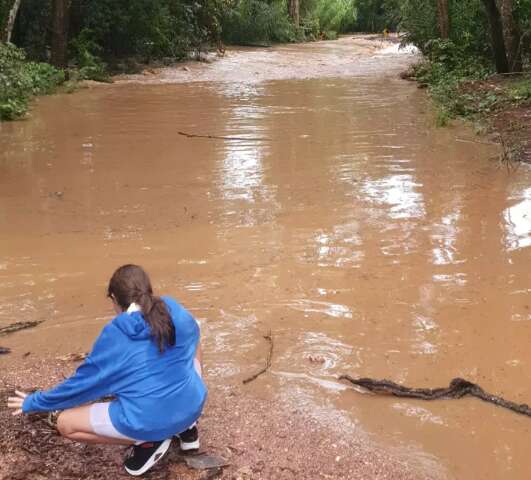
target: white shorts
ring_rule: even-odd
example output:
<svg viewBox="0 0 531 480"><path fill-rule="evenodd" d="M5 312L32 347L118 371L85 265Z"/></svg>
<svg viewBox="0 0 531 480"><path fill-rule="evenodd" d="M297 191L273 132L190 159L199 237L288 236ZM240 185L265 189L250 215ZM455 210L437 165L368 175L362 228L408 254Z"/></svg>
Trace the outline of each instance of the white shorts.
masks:
<svg viewBox="0 0 531 480"><path fill-rule="evenodd" d="M118 439L129 440L136 443L140 442L140 440L130 438L122 434L116 430L111 421L109 413L109 408L110 402L99 402L91 405L89 414L90 416L90 423L94 433L100 436ZM201 366L198 360L194 358L194 366L198 374L202 376Z"/></svg>
<svg viewBox="0 0 531 480"><path fill-rule="evenodd" d="M137 442L137 440L127 437L116 430L111 421L109 413L109 408L110 402L99 402L91 405L89 414L90 416L90 422L93 432L99 436L118 439L129 440L133 442Z"/></svg>

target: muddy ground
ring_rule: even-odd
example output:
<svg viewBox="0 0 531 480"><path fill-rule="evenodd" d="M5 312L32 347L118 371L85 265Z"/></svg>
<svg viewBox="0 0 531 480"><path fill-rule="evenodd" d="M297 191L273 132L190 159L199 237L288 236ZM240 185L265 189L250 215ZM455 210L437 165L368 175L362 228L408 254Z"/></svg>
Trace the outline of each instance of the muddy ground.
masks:
<svg viewBox="0 0 531 480"><path fill-rule="evenodd" d="M215 385L210 378L210 397L200 424L201 453L217 454L229 464L222 469L194 470L187 467L175 440L167 457L144 477L155 480L175 478L188 479L220 478L225 479L388 479L399 480L429 478L378 448L357 432L341 425L340 419L330 418L327 424L316 418L313 412L291 407L278 401L266 401L246 394L245 387L237 385ZM45 387L59 381L72 372L75 364L51 358L21 362L18 367L3 375L0 385L0 449L3 458L0 464L0 480L53 479L104 479L129 477L121 465L125 447L83 445L61 438L42 416L36 415L13 417L7 408L5 400L15 387L23 390L36 386Z"/></svg>

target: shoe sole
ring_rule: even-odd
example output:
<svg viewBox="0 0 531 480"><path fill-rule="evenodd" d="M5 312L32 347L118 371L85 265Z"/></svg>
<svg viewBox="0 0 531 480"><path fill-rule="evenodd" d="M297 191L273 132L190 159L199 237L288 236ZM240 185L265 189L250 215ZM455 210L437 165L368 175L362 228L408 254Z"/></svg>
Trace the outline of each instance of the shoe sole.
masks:
<svg viewBox="0 0 531 480"><path fill-rule="evenodd" d="M168 450L171 444L171 439L167 439L160 445L154 453L148 460L141 469L137 470L131 470L124 466L125 470L132 476L139 476L145 473L151 468L159 461L160 461L165 454Z"/></svg>
<svg viewBox="0 0 531 480"><path fill-rule="evenodd" d="M180 441L180 447L182 451L198 450L200 448L200 444L199 440L197 440L193 442L186 442Z"/></svg>

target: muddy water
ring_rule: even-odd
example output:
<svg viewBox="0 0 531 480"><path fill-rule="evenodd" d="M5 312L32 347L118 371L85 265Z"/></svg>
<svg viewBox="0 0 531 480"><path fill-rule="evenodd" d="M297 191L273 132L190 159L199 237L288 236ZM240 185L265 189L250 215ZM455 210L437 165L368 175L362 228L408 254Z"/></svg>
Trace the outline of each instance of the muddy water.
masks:
<svg viewBox="0 0 531 480"><path fill-rule="evenodd" d="M0 359L4 367L30 350L33 355L85 351L112 312L104 294L107 279L117 265L133 261L149 269L158 290L178 297L202 321L207 370L213 383L238 382L262 364L267 347L261 336L271 328L276 343L272 371L246 387L257 396L281 396L294 405L312 409L341 431L341 423L353 425L419 468L420 475L463 479L528 479L531 420L472 399L426 403L368 396L346 388L335 380L338 373L387 378L415 386L442 386L458 375L479 383L487 390L520 402L531 402L531 354L528 347L531 330L531 170L523 166L510 173L491 158L499 151L462 126L436 130L424 93L396 77L396 70L411 58L365 52L365 58L344 54L335 77L292 61L278 69L293 72L274 82L245 77L247 70L263 71L268 52L239 51L215 64L203 66L196 77L208 76L209 82L184 81L174 70L163 74L181 83L115 85L40 99L28 121L0 125L0 325L22 320L46 319L40 327L0 339L14 354ZM219 81L235 73L225 65L236 57L245 65L238 81ZM323 44L304 46L305 60L323 59ZM230 140L183 137L178 132L241 138ZM282 48L270 52L282 59Z"/></svg>

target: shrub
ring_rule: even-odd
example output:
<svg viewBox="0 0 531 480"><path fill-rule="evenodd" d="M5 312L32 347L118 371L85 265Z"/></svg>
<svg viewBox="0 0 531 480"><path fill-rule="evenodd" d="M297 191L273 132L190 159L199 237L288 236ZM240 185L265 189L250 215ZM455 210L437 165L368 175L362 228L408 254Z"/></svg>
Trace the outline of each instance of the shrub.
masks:
<svg viewBox="0 0 531 480"><path fill-rule="evenodd" d="M21 117L28 110L28 103L33 95L52 93L58 85L64 81L64 73L47 64L31 62L27 62L25 52L11 44L0 44L0 120L11 120Z"/></svg>
<svg viewBox="0 0 531 480"><path fill-rule="evenodd" d="M74 40L70 42L70 52L73 63L77 71L77 80L87 80L106 81L110 78L106 69L106 65L98 55L103 49L95 42L93 30L87 29L83 29L80 33Z"/></svg>

